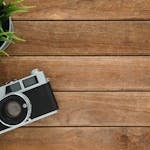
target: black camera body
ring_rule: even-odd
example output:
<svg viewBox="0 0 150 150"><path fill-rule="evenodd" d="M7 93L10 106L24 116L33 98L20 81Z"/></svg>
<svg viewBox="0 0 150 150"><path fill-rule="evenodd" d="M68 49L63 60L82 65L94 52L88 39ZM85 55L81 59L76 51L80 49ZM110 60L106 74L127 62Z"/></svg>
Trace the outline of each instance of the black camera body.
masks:
<svg viewBox="0 0 150 150"><path fill-rule="evenodd" d="M46 117L53 114L57 113L58 109L58 106L52 91L50 84L48 80L45 76L43 72L38 70L39 69L34 69L33 71L32 69L30 76L24 78L16 81L13 81L1 87L0 88L0 134L4 133L8 131L12 130L38 120Z"/></svg>

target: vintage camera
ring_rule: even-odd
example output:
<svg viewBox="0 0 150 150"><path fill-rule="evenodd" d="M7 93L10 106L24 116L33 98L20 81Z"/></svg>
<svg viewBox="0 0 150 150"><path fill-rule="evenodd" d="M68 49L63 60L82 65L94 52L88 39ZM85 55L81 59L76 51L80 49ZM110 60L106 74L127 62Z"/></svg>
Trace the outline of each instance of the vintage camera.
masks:
<svg viewBox="0 0 150 150"><path fill-rule="evenodd" d="M48 80L45 76L43 72L38 70L39 69L36 69L32 70L29 76L19 80L13 81L1 87L0 88L0 134L4 133L8 131L12 130L27 124L38 120L53 114L57 113L58 109L58 106L52 91L50 84Z"/></svg>

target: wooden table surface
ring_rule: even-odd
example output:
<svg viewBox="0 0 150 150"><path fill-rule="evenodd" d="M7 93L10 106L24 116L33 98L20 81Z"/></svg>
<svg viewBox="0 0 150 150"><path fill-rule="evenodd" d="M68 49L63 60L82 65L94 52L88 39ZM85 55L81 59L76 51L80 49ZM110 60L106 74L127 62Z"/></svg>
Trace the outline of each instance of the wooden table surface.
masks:
<svg viewBox="0 0 150 150"><path fill-rule="evenodd" d="M46 74L50 79L55 95L60 107L59 113L55 115L26 126L7 133L0 136L0 150L150 150L150 0L43 0L25 0L24 4L37 6L28 13L20 14L13 17L15 30L18 35L27 40L23 43L18 43L9 47L8 50L10 57L3 59L0 63L0 81L1 85L7 81L17 78L18 79L27 75L30 70L37 68L44 70Z"/></svg>

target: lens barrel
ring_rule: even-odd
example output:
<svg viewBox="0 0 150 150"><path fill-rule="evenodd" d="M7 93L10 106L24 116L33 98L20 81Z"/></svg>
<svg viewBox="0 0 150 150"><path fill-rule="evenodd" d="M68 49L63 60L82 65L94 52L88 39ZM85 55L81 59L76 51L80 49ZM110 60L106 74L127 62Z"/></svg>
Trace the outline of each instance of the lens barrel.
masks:
<svg viewBox="0 0 150 150"><path fill-rule="evenodd" d="M2 100L0 102L0 122L7 126L12 126L17 125L22 123L28 119L29 119L29 118L31 114L31 105L29 100L25 95L21 94L12 94L10 95L9 95Z"/></svg>

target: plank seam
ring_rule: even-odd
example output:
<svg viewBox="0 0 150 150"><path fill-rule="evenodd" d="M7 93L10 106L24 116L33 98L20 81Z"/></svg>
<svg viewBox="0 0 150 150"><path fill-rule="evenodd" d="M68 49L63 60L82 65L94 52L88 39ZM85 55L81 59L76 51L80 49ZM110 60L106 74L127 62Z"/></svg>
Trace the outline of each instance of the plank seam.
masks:
<svg viewBox="0 0 150 150"><path fill-rule="evenodd" d="M106 128L110 127L115 128L134 128L132 127L137 128L150 128L150 126L24 126L20 128Z"/></svg>
<svg viewBox="0 0 150 150"><path fill-rule="evenodd" d="M114 21L119 22L134 21L140 21L138 22L143 21L150 21L150 19L112 19L106 20L108 19L104 20L106 19L91 20L86 19L84 20L77 19L71 20L66 20L68 19L64 20L59 20L45 19L44 20L38 19L30 19L32 20L28 19L13 19L13 21L42 21L40 22L45 21L53 21L51 22L55 21L53 22L57 21L61 21L59 22L66 21L71 21L69 22L73 21L71 22L76 21L84 21L82 22L86 21L90 21L88 22L92 21L96 21L103 22L104 21L109 22L113 21L116 22Z"/></svg>
<svg viewBox="0 0 150 150"><path fill-rule="evenodd" d="M51 57L55 56L62 57L106 57L104 56L108 57L112 57L110 56L114 57L118 57L116 56L123 57L137 57L142 56L147 57L148 56L149 58L150 54L133 54L129 55L117 54L119 55L115 54L110 54L96 55L61 55L57 54L59 55L9 55L13 57L13 56L16 57L16 56L19 57L29 57L27 56L31 57L35 56L33 57L40 57L38 56L45 57Z"/></svg>
<svg viewBox="0 0 150 150"><path fill-rule="evenodd" d="M120 54L116 55L117 54L113 55L115 54L110 54L96 55L11 55L10 53L10 56L14 57L12 56L17 57L29 57L27 56L32 57L41 57L39 56L44 57L51 57L55 56L58 57L56 56L61 57L106 57L104 56L109 57L119 57L117 56L122 57L138 57L142 56L147 57L148 56L149 58L150 54L137 54L125 55L121 54L123 55Z"/></svg>

